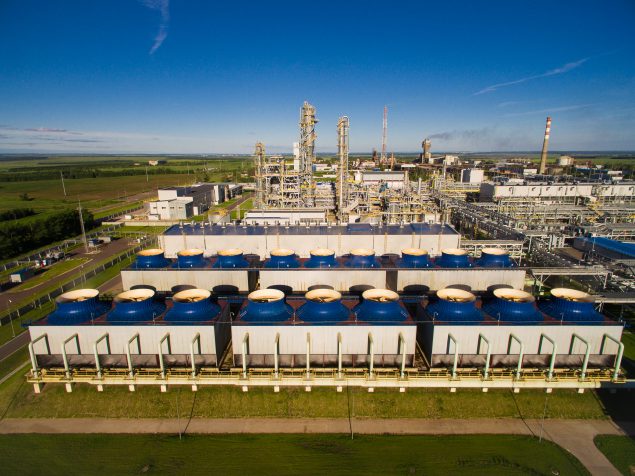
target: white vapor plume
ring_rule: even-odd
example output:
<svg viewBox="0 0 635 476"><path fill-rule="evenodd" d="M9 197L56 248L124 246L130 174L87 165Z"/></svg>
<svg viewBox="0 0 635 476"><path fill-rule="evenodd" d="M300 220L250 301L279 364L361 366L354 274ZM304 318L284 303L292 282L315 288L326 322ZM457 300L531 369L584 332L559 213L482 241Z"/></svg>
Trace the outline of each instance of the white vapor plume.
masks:
<svg viewBox="0 0 635 476"><path fill-rule="evenodd" d="M159 29L154 39L154 42L149 52L150 55L154 54L162 44L167 37L170 17L169 10L169 0L141 0L144 6L153 10L159 11L161 18Z"/></svg>
<svg viewBox="0 0 635 476"><path fill-rule="evenodd" d="M516 80L492 85L476 92L474 95L479 95L495 91L501 88L526 82L536 79L557 75L566 73L580 66L590 59L587 57L576 61L567 63L557 68L553 69L541 74L530 76Z"/></svg>

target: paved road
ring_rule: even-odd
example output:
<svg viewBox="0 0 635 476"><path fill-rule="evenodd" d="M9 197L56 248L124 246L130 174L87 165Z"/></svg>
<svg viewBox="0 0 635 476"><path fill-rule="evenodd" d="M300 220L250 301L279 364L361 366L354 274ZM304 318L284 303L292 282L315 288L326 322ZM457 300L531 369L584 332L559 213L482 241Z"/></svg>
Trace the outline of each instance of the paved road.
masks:
<svg viewBox="0 0 635 476"><path fill-rule="evenodd" d="M29 343L29 332L24 332L20 334L15 338L0 346L0 362L15 352ZM17 330L20 322L13 322Z"/></svg>
<svg viewBox="0 0 635 476"><path fill-rule="evenodd" d="M35 433L83 433L139 433L148 434L185 432L199 434L282 433L350 433L352 429L355 434L416 434L420 435L465 434L512 434L541 436L541 420L502 419L479 419L467 420L445 419L354 419L350 422L345 419L194 419L189 422L185 419L29 419L7 419L0 421L0 434ZM635 423L617 424L607 420L544 420L543 437L556 443L577 457L593 475L620 475L594 444L592 439L598 434L622 435L635 435Z"/></svg>
<svg viewBox="0 0 635 476"><path fill-rule="evenodd" d="M19 302L27 302L30 297L42 290L57 284L61 284L66 281L72 276L81 272L81 267L77 267L29 289L15 292L8 290L0 293L0 309L6 309L7 304L9 299L15 304ZM83 247L71 251L68 255L74 258L85 258L88 260L83 265L83 269L89 269L96 263L107 259L115 255L123 252L128 248L132 246L129 239L121 238L99 248L96 253L92 252L86 254Z"/></svg>

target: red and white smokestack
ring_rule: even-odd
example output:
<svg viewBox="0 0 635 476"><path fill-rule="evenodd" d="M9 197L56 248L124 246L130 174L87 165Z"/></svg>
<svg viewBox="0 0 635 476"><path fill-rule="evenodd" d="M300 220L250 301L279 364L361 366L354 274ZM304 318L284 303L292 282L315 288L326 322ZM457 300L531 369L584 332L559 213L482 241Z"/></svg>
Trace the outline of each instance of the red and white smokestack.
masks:
<svg viewBox="0 0 635 476"><path fill-rule="evenodd" d="M551 122L551 118L547 116L546 122L546 126L541 156L540 166L539 171L540 174L545 174L546 170L546 166L548 149L548 144L550 136Z"/></svg>

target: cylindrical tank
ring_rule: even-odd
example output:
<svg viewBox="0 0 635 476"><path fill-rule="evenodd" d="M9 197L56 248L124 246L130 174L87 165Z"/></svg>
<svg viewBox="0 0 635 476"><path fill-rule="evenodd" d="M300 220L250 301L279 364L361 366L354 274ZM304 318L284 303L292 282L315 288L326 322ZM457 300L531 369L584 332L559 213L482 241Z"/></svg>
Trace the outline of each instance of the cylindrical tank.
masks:
<svg viewBox="0 0 635 476"><path fill-rule="evenodd" d="M442 255L436 260L435 264L440 267L445 268L468 268L472 267L472 263L470 262L468 253L466 250L455 248L449 249L442 249Z"/></svg>
<svg viewBox="0 0 635 476"><path fill-rule="evenodd" d="M270 252L270 258L265 261L264 268L273 268L277 269L282 268L297 268L301 266L293 250L287 249L275 249Z"/></svg>
<svg viewBox="0 0 635 476"><path fill-rule="evenodd" d="M215 268L249 268L249 263L244 257L243 250L236 248L234 249L227 249L218 251L218 257L214 265Z"/></svg>
<svg viewBox="0 0 635 476"><path fill-rule="evenodd" d="M177 260L176 267L181 268L204 268L207 264L204 258L204 251L199 249L188 249L177 252Z"/></svg>
<svg viewBox="0 0 635 476"><path fill-rule="evenodd" d="M316 289L305 293L306 302L297 310L296 315L301 321L312 324L331 325L347 320L350 314L350 310L341 303L341 294L336 291L328 289Z"/></svg>
<svg viewBox="0 0 635 476"><path fill-rule="evenodd" d="M400 305L398 293L385 289L370 289L362 292L362 301L352 309L357 320L375 325L388 325L404 321L409 318L408 312Z"/></svg>
<svg viewBox="0 0 635 476"><path fill-rule="evenodd" d="M376 259L374 250L360 248L351 250L349 258L346 263L346 267L357 268L378 268L381 266L377 259Z"/></svg>
<svg viewBox="0 0 635 476"><path fill-rule="evenodd" d="M186 324L194 322L198 322L209 321L217 317L221 311L220 307L211 301L211 292L203 289L189 289L174 294L172 298L173 304L172 308L167 313L164 320L175 324Z"/></svg>
<svg viewBox="0 0 635 476"><path fill-rule="evenodd" d="M500 248L483 248L482 251L481 256L476 263L478 267L499 267L506 268L515 266L515 263L511 259L508 251Z"/></svg>
<svg viewBox="0 0 635 476"><path fill-rule="evenodd" d="M278 323L284 322L288 320L292 317L294 312L292 307L285 302L285 296L282 291L274 289L265 289L252 292L248 296L248 301L246 306L239 312L239 319L246 322L259 324Z"/></svg>
<svg viewBox="0 0 635 476"><path fill-rule="evenodd" d="M480 323L483 319L483 314L476 306L476 298L474 294L460 289L450 288L446 288L437 291L437 300L427 306L426 311L429 317L436 321L449 322L460 324L471 324Z"/></svg>
<svg viewBox="0 0 635 476"><path fill-rule="evenodd" d="M47 320L50 325L74 325L87 322L102 315L107 312L109 305L98 300L99 291L95 289L78 289L80 290L71 291L64 293L56 298L56 310L48 316Z"/></svg>
<svg viewBox="0 0 635 476"><path fill-rule="evenodd" d="M335 258L335 253L333 250L320 248L319 249L310 250L310 258L303 264L307 268L332 268L339 267L339 265Z"/></svg>
<svg viewBox="0 0 635 476"><path fill-rule="evenodd" d="M137 255L134 266L136 268L162 268L168 266L170 262L165 257L163 249L157 249L147 249L140 251Z"/></svg>
<svg viewBox="0 0 635 476"><path fill-rule="evenodd" d="M123 292L117 295L114 299L115 308L107 315L108 322L112 324L126 324L151 321L160 316L165 311L165 305L153 300L155 293L152 289L141 288Z"/></svg>
<svg viewBox="0 0 635 476"><path fill-rule="evenodd" d="M529 293L519 290L504 288L500 288L493 291L494 298L483 307L483 311L490 316L495 319L516 324L531 324L543 321L543 317L537 308L535 302L535 298Z"/></svg>
<svg viewBox="0 0 635 476"><path fill-rule="evenodd" d="M401 258L398 262L399 267L408 268L428 268L433 266L429 258L428 252L426 250L415 248L408 248L402 250L402 254Z"/></svg>
<svg viewBox="0 0 635 476"><path fill-rule="evenodd" d="M543 312L554 319L572 323L599 323L603 321L604 317L596 311L593 304L594 300L593 296L578 290L563 288L553 288L551 292L552 299L540 303L539 306Z"/></svg>

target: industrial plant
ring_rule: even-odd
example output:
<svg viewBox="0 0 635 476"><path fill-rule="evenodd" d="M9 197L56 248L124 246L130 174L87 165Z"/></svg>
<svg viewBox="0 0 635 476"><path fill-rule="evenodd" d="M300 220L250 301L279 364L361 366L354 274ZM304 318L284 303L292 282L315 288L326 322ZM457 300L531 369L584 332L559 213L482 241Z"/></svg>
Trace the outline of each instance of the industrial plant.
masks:
<svg viewBox="0 0 635 476"><path fill-rule="evenodd" d="M108 300L92 289L72 289L57 297L55 311L29 327L31 368L28 379L38 393L44 384L63 383L70 393L77 382L89 383L101 391L108 385L125 385L133 392L140 385L158 385L163 392L173 385L190 385L193 391L204 385L265 386L277 391L283 387L332 387L393 388L403 392L416 387L491 389L571 389L618 388L625 380L622 368L624 321L607 308L635 303L634 245L616 240L635 240L635 182L550 173L547 164L551 119L547 120L539 168L529 175L502 162L487 167L449 155L434 157L430 138L423 139L421 155L411 163L400 162L387 152L387 111L384 107L381 153L367 162L349 157L350 120L344 115L336 123L337 161L323 168L335 172L332 181L316 175L321 159L315 155L317 109L306 101L301 108L299 140L292 156L267 156L265 144L257 142L254 155L253 209L234 221L179 222L157 237L154 247L139 252L134 262L120 273L123 292ZM574 167L567 159L562 167Z"/></svg>

